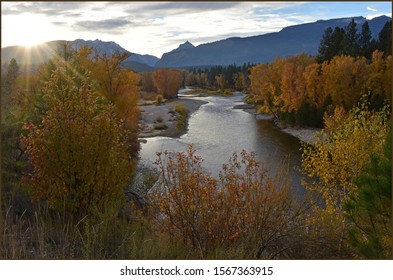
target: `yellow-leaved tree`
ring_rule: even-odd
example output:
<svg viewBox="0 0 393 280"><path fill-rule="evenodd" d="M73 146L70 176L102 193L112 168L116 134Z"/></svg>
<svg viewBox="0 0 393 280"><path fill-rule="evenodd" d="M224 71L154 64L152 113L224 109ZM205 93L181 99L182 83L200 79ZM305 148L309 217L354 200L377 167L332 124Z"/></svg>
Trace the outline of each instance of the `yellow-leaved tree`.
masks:
<svg viewBox="0 0 393 280"><path fill-rule="evenodd" d="M341 250L347 226L345 220L343 206L351 194L357 189L353 181L362 171L371 154L381 154L387 129L388 115L388 107L379 112L370 111L364 96L359 106L347 112L341 107L336 107L332 116L324 115L325 129L317 135L319 140L312 146L304 144L302 148L302 171L306 176L315 179L311 182L305 183L305 187L316 194L320 202L314 206L314 216L310 217L310 226L314 226L318 230L324 231L324 234L337 244L331 246L337 246L337 252Z"/></svg>
<svg viewBox="0 0 393 280"><path fill-rule="evenodd" d="M43 98L48 109L39 124L27 122L24 127L27 131L26 135L21 137L21 141L30 159L32 170L25 177L34 200L45 201L53 208L61 212L65 211L72 217L79 217L83 215L105 211L116 210L124 199L124 189L133 172L133 160L127 149L131 142L129 137L130 131L125 128L124 121L119 118L112 103L102 102L87 72L75 79L68 71L66 67L60 63L43 89Z"/></svg>

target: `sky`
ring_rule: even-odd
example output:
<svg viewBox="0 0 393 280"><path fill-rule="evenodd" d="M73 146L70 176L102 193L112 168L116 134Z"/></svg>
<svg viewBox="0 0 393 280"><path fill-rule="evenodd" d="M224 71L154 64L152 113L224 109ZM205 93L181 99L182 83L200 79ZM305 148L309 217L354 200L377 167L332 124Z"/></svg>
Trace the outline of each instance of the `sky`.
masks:
<svg viewBox="0 0 393 280"><path fill-rule="evenodd" d="M392 16L392 2L259 2L242 2L238 1L226 2L146 2L140 1L126 2L7 2L1 1L1 47L16 45L32 45L53 40L76 40L74 39L113 41L132 53L155 55L160 58L163 53L171 51L187 40L196 46L200 44L216 41L231 37L244 37L280 31L283 27L327 19L346 17L362 16L369 19L382 15Z"/></svg>

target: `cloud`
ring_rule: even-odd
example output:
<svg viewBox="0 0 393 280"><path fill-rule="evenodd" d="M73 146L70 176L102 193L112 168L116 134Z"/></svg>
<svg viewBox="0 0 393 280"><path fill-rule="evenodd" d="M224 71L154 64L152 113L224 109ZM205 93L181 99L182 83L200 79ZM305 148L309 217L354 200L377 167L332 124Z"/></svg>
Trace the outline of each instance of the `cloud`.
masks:
<svg viewBox="0 0 393 280"><path fill-rule="evenodd" d="M379 10L371 7L367 7L367 10L375 12L379 12L377 11Z"/></svg>
<svg viewBox="0 0 393 280"><path fill-rule="evenodd" d="M2 3L2 15L19 15L25 13L37 14L41 14L49 16L80 16L83 14L80 12L74 12L87 7L87 3L81 2L13 2Z"/></svg>
<svg viewBox="0 0 393 280"><path fill-rule="evenodd" d="M119 18L121 19L109 19L97 21L80 21L73 25L73 28L78 31L84 31L93 30L97 32L110 33L117 34L122 32L125 27L127 27L132 24L132 22L128 20Z"/></svg>

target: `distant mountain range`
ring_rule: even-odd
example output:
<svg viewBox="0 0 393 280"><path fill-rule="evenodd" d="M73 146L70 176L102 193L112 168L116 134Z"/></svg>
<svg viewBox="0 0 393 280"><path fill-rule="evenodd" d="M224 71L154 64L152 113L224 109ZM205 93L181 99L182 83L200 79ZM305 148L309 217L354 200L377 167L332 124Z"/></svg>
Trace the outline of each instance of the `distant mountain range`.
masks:
<svg viewBox="0 0 393 280"><path fill-rule="evenodd" d="M80 39L69 42L73 48L77 49L84 45L94 48L97 53L110 55L116 52L126 52L131 54L123 65L139 72L152 70L156 68L167 68L196 67L218 65L228 65L233 64L242 65L246 63L256 63L273 61L277 55L285 57L304 52L314 55L318 53L318 46L324 30L329 27L346 27L352 18L341 18L328 20L320 20L316 22L287 27L278 32L244 38L236 37L195 46L187 41L175 49L162 55L161 59L151 55L140 55L126 50L114 42L104 42L100 40L88 41ZM35 66L47 61L54 56L56 52L66 41L51 41L35 47L28 48L20 46L14 46L2 48L1 53L2 64L7 63L13 58L17 59L18 64ZM380 31L386 22L392 19L386 16L381 16L368 21L373 37L377 38ZM366 19L362 17L354 17L359 31Z"/></svg>
<svg viewBox="0 0 393 280"><path fill-rule="evenodd" d="M163 54L162 58L157 62L156 67L161 68L184 67L210 65L228 65L233 64L242 65L249 62L254 63L268 62L274 60L276 56L286 57L304 52L314 55L318 53L318 47L323 34L324 30L329 27L335 28L337 26L342 28L348 25L352 18L338 18L340 19L322 20L311 23L297 25L284 28L281 31L257 36L241 38L237 37L227 39L215 42L204 44L194 47L189 43L182 44L176 49L170 52ZM373 38L377 38L380 31L386 22L392 19L386 16L381 16L368 21ZM363 16L354 18L360 33L361 27L366 20Z"/></svg>

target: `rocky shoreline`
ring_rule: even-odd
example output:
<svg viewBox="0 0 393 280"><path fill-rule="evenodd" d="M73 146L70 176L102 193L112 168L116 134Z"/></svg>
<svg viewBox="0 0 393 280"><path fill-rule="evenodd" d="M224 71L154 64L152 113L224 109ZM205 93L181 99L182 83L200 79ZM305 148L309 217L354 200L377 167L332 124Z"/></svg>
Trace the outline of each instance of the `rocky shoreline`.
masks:
<svg viewBox="0 0 393 280"><path fill-rule="evenodd" d="M179 91L179 94L183 94L183 98L179 98L173 101L159 105L153 104L146 104L140 105L141 115L139 124L140 126L140 135L139 133L140 142L146 142L148 138L158 136L175 137L179 137L187 132L187 124L182 130L177 129L177 123L179 115L175 110L176 104L180 104L186 108L188 112L187 118L187 122L190 116L199 109L202 105L208 102L192 98L196 95L190 94L188 98L184 98L184 94L192 91L192 89L184 89ZM284 132L289 134L308 144L313 144L316 140L315 133L321 131L321 129L282 125L279 123L275 124ZM269 120L274 121L274 116L267 114L258 114L254 106L249 104L242 104L238 105L235 105L233 109L236 110L240 109L254 115L257 120Z"/></svg>
<svg viewBox="0 0 393 280"><path fill-rule="evenodd" d="M186 108L188 112L187 121L192 114L198 110L201 106L207 102L190 98L183 98L159 105L153 104L148 104L140 105L141 114L139 123L140 129L139 137L141 142L146 142L146 138L158 136L175 137L179 137L187 131L187 124L183 129L179 130L177 127L177 123L179 118L179 113L175 109L177 104L180 104Z"/></svg>
<svg viewBox="0 0 393 280"><path fill-rule="evenodd" d="M279 128L284 132L293 136L306 143L311 145L316 142L317 138L316 140L315 133L322 131L318 128L309 128L293 126L284 125L278 122L276 125ZM267 114L258 114L255 109L256 108L250 108L249 106L245 106L243 110L254 115L257 120L265 120L274 121L274 116Z"/></svg>

